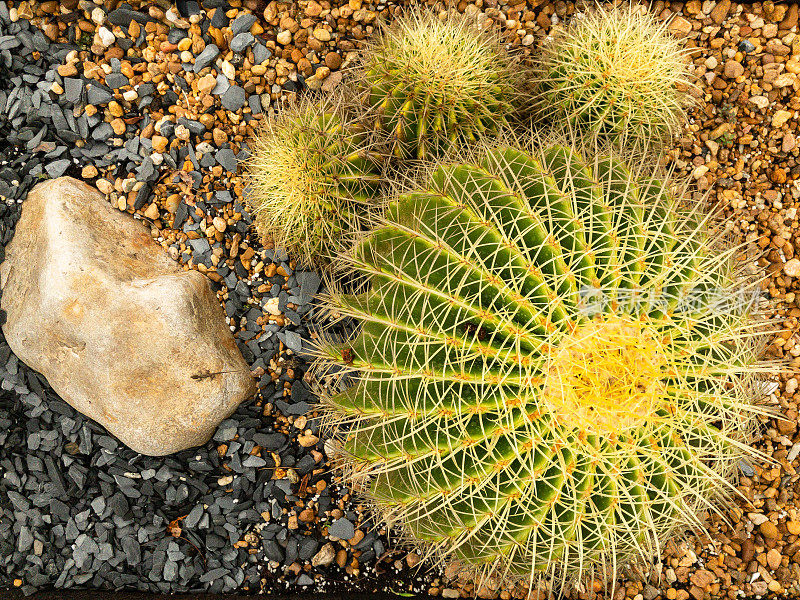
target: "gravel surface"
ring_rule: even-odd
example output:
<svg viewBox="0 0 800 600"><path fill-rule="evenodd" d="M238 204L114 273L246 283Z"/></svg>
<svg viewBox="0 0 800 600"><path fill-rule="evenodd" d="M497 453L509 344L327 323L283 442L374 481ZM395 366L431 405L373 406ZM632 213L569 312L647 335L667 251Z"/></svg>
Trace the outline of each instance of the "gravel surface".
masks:
<svg viewBox="0 0 800 600"><path fill-rule="evenodd" d="M309 337L310 302L321 280L279 250L259 245L242 202L241 162L247 155L246 141L259 120L297 93L335 88L379 19L389 19L400 7L394 3L301 1L294 3L228 0L134 3L67 1L0 3L0 204L0 242L10 240L23 198L39 178L71 174L94 183L116 207L149 222L154 239L176 260L209 276L244 355L260 382L260 395L223 424L205 447L160 459L137 456L70 408L0 343L0 581L28 593L46 586L138 589L152 591L422 591L438 596L527 597L525 588L477 590L454 571L419 570L419 557L396 548L329 472L325 441L318 438L319 414L304 382L303 340ZM800 273L798 128L800 56L797 5L771 3L655 2L651 7L693 49L693 69L699 85L698 106L668 160L692 179L697 200L708 194L731 214L731 233L765 248L766 292L773 300L778 331L767 352L800 367ZM676 600L800 595L800 495L797 378L787 374L770 399L783 417L766 421L757 445L774 458L775 465L740 465L742 499L728 521L710 522L711 539L687 538L666 548L645 581L624 581L615 600ZM531 55L551 29L576 11L572 1L461 0L458 9L499 25L522 55ZM529 595L544 600L546 590Z"/></svg>

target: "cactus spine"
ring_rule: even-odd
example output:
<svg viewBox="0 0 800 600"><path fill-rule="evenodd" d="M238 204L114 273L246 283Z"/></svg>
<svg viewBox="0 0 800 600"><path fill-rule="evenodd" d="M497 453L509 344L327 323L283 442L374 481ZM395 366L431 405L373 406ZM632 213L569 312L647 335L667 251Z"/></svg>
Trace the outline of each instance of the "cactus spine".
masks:
<svg viewBox="0 0 800 600"><path fill-rule="evenodd" d="M473 163L440 165L425 187L398 197L370 237L356 247L348 266L370 279L369 288L357 295L335 294L328 299L329 313L361 322L361 332L345 343L320 344L317 373L348 370L326 396L334 423L349 433L345 448L354 467L372 475L367 494L379 511L424 550L508 577L612 577L620 566L652 554L681 523L701 526L695 511L713 509L715 499L734 489L726 480L740 458L752 451L744 443L759 410L751 403L755 353L748 340L757 333L744 304L714 305L742 291L730 262L734 249L721 250L676 209L662 179L638 175L612 156L587 160L567 146L553 145L535 153L505 146L489 150Z"/></svg>
<svg viewBox="0 0 800 600"><path fill-rule="evenodd" d="M629 7L606 10L599 7L573 22L544 46L536 74L534 107L541 117L566 122L578 131L591 132L625 143L642 144L658 143L675 134L684 120L684 109L689 100L686 90L690 85L682 45L668 32L666 24L659 23L648 11Z"/></svg>
<svg viewBox="0 0 800 600"><path fill-rule="evenodd" d="M386 133L394 143L394 154L400 157L426 158L443 154L452 148L494 133L505 125L514 91L515 71L499 40L488 32L480 30L471 19L452 12L441 18L430 11L416 10L400 18L366 50L359 78L378 129Z"/></svg>
<svg viewBox="0 0 800 600"><path fill-rule="evenodd" d="M247 202L254 215L257 230L264 243L273 243L296 255L305 263L329 264L330 259L346 248L346 240L364 227L381 182L381 159L371 148L368 137L358 121L346 117L337 100L315 103L306 100L284 110L274 119L267 121L255 138L247 165Z"/></svg>

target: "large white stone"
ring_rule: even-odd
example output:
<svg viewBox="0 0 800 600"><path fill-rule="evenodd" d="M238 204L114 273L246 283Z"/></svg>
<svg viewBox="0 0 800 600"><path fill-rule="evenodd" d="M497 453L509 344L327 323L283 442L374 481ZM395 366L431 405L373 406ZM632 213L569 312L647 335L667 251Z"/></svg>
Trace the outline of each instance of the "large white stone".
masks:
<svg viewBox="0 0 800 600"><path fill-rule="evenodd" d="M77 180L65 177L37 184L26 199L19 222L0 269L1 305L8 315L3 330L9 345L21 360L45 376L55 391L77 410L100 423L132 449L148 455L164 455L205 443L221 420L230 415L241 402L255 393L255 383L226 323L223 312L205 277L197 271L185 271L154 242L144 224L110 206L98 191Z"/></svg>

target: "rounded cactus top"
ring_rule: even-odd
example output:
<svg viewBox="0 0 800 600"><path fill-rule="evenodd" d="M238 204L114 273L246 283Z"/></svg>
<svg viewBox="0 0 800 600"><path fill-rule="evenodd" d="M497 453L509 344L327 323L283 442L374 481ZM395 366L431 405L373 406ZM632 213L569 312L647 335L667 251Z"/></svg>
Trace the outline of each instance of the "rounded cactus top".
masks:
<svg viewBox="0 0 800 600"><path fill-rule="evenodd" d="M599 7L574 20L545 45L539 61L538 88L535 104L542 115L557 121L566 119L573 127L598 133L624 142L643 143L658 142L677 132L684 118L684 109L690 99L685 90L690 86L685 55L680 43L668 32L666 24L660 23L642 7L628 7L607 10Z"/></svg>
<svg viewBox="0 0 800 600"><path fill-rule="evenodd" d="M760 330L750 319L754 288L740 281L730 259L736 250L722 248L672 202L667 182L607 156L588 158L562 144L531 152L508 146L491 149L472 163L441 165L421 188L398 197L371 236L356 248L349 265L370 279L370 287L358 295L332 295L330 312L357 320L362 328L351 341L320 347L319 374L334 363L354 374L355 385L329 393L327 402L348 435L346 449L352 460L373 475L368 494L378 509L401 524L410 540L469 565L519 577L545 575L569 578L590 572L607 577L629 561L650 556L680 524L699 524L694 511L714 507L714 498L732 489L725 479L748 449L744 442L759 411L752 403L756 354L750 341Z"/></svg>
<svg viewBox="0 0 800 600"><path fill-rule="evenodd" d="M367 94L366 101L374 113L377 127L388 133L396 144L394 150L398 156L423 158L444 153L453 146L473 141L502 127L511 108L510 102L514 89L515 73L500 41L486 30L481 30L473 18L453 12L438 14L428 10L412 10L389 26L365 52L360 77Z"/></svg>
<svg viewBox="0 0 800 600"><path fill-rule="evenodd" d="M363 228L381 180L379 157L371 148L363 127L342 112L336 100L316 102L305 100L281 111L278 116L265 122L251 144L251 155L246 164L246 199L254 215L257 231L264 241L281 246L304 262L325 264L346 246L342 241Z"/></svg>

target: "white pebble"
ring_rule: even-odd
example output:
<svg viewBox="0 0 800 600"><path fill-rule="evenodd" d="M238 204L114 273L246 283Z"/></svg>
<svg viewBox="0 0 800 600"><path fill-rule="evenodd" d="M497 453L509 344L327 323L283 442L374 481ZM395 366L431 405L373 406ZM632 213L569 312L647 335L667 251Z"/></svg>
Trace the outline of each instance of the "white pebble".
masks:
<svg viewBox="0 0 800 600"><path fill-rule="evenodd" d="M101 25L97 31L101 43L104 47L108 47L114 44L116 40L116 38L112 32L107 28Z"/></svg>
<svg viewBox="0 0 800 600"><path fill-rule="evenodd" d="M231 80L235 79L235 66L228 61L222 61L221 68L222 72L227 78Z"/></svg>
<svg viewBox="0 0 800 600"><path fill-rule="evenodd" d="M796 258L792 258L784 264L783 269L785 274L791 277L798 277L800 274L800 261Z"/></svg>
<svg viewBox="0 0 800 600"><path fill-rule="evenodd" d="M91 13L91 17L92 21L98 25L102 25L105 21L106 15L102 8L96 6Z"/></svg>

